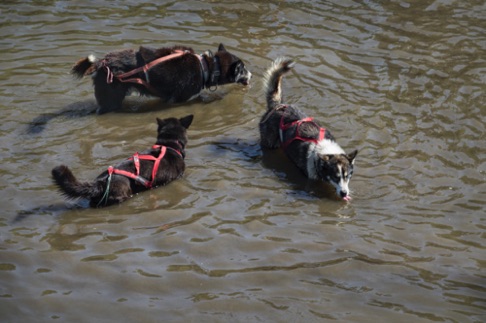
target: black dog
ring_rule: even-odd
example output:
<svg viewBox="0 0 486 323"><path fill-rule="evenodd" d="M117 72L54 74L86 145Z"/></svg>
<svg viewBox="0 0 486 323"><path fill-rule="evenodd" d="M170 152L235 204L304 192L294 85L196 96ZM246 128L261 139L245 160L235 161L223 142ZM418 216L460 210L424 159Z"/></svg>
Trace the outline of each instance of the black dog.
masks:
<svg viewBox="0 0 486 323"><path fill-rule="evenodd" d="M339 146L328 129L324 129L319 124L296 107L288 104L282 104L282 93L281 84L283 76L291 70L295 63L290 59L277 59L265 73L264 84L264 89L267 101L267 110L262 117L259 126L262 147L273 149L282 147L285 153L308 178L323 181L331 184L335 187L337 195L344 200L350 200L350 191L348 185L354 171L354 161L358 151L356 150L348 154Z"/></svg>
<svg viewBox="0 0 486 323"><path fill-rule="evenodd" d="M191 48L182 46L154 49L146 47L140 47L138 51L130 50L117 51L109 53L101 60L97 60L92 55L77 62L73 67L71 72L78 78L93 74L93 82L95 90L95 96L99 106L98 114L119 110L125 97L129 91L134 88L142 95L151 95L159 97L166 103L179 103L188 101L197 97L203 89L231 83L240 83L247 86L251 78L251 74L240 59L226 50L222 43L215 55L208 51L201 55L195 54Z"/></svg>
<svg viewBox="0 0 486 323"><path fill-rule="evenodd" d="M71 199L84 198L90 199L90 204L93 208L122 202L129 198L133 195L145 190L167 184L183 175L185 168L184 160L185 154L184 150L187 143L187 129L193 121L193 114L180 119L170 118L162 120L157 117L158 127L158 134L156 144L151 148L126 160L103 172L92 182L79 182L74 176L68 167L63 165L55 167L52 171L52 176L55 182L66 197Z"/></svg>

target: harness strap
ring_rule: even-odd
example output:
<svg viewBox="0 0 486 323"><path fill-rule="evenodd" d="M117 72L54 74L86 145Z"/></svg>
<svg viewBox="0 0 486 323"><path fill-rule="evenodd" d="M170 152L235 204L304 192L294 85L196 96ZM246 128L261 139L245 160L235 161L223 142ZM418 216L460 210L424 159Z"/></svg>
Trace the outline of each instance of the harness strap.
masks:
<svg viewBox="0 0 486 323"><path fill-rule="evenodd" d="M284 123L284 116L282 116L280 122L279 130L280 134L280 138L282 143L282 148L285 150L293 141L298 140L306 142L312 142L316 144L320 141L324 139L325 135L325 128L319 126L314 122L312 117L308 117L298 120L292 122L287 124ZM302 123L306 123L307 122L314 123L319 129L319 134L317 139L315 138L302 137L300 134L299 129ZM283 132L293 126L296 126L295 132L295 136L284 141Z"/></svg>
<svg viewBox="0 0 486 323"><path fill-rule="evenodd" d="M123 80L122 81L123 78L128 77L143 71L144 72L146 76L147 82L149 82L148 78L147 71L153 67L167 60L168 60L181 56L186 53L185 51L177 50L175 50L174 53L166 56L164 56L152 61L141 67L137 68L133 70L116 76L120 81L124 82L128 82L133 79Z"/></svg>
<svg viewBox="0 0 486 323"><path fill-rule="evenodd" d="M114 174L121 175L126 177L131 178L137 181L143 185L148 188L152 188L151 187L152 182L145 179L139 175L124 170L116 169L111 166L108 169L108 171L109 175Z"/></svg>
<svg viewBox="0 0 486 323"><path fill-rule="evenodd" d="M122 74L120 74L115 76L108 66L104 60L101 65L106 69L107 74L107 78L106 80L107 84L111 84L114 78L121 82L128 83L126 82L139 84L144 86L152 92L156 93L154 89L150 84L148 72L151 68L165 61L184 55L188 51L176 50L171 54L166 56L164 56L150 62L143 66ZM145 76L145 80L138 78L132 78L124 79L131 76L141 72L143 72Z"/></svg>
<svg viewBox="0 0 486 323"><path fill-rule="evenodd" d="M181 157L183 158L183 155L180 151L173 148L160 145L155 145L151 148L156 149L160 149L159 157L155 157L151 155L142 155L135 153L132 157L128 158L133 160L135 167L135 173L123 170L117 169L112 166L108 166L108 175L110 176L113 174L121 175L133 179L148 188L152 188L154 182L160 165L160 162L166 154L167 148L177 153ZM140 173L140 160L147 160L154 161L151 176L151 180L148 180L139 175Z"/></svg>
<svg viewBox="0 0 486 323"><path fill-rule="evenodd" d="M128 72L117 75L114 75L110 68L105 60L101 61L102 67L105 68L107 75L106 80L107 84L112 84L115 77L119 81L125 83L134 83L142 85L156 95L156 90L151 86L148 71L153 67L165 61L179 57L190 52L179 50L175 50L171 55L164 56L152 61L141 67L132 70ZM212 57L214 66L213 71L210 76L209 66L202 55L194 54L199 60L201 67L202 78L203 80L202 88L210 87L210 90L214 83L214 91L217 87L217 83L221 74L221 70L218 57L213 55L209 51L206 53L208 57ZM137 77L127 78L141 72L144 72L145 80Z"/></svg>

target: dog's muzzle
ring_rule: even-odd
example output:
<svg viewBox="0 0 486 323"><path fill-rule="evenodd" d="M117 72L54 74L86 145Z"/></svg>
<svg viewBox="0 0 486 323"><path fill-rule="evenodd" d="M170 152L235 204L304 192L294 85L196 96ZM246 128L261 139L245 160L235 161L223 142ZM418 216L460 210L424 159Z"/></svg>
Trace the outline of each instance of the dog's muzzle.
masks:
<svg viewBox="0 0 486 323"><path fill-rule="evenodd" d="M239 83L245 86L247 86L250 84L250 80L252 76L251 72L245 69L243 73L239 73L236 79L236 83Z"/></svg>
<svg viewBox="0 0 486 323"><path fill-rule="evenodd" d="M344 200L346 201L350 201L351 200L351 196L350 196L348 191L346 190L341 190L339 193L340 197Z"/></svg>

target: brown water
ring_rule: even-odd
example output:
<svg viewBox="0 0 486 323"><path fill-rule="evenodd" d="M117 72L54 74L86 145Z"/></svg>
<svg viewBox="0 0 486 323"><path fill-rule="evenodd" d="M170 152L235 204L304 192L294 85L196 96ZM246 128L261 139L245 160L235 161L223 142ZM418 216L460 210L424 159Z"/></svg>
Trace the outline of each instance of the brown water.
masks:
<svg viewBox="0 0 486 323"><path fill-rule="evenodd" d="M160 5L149 2L5 1L0 4L0 109L3 115L0 127L0 190L3 211L0 216L0 322L330 322L486 322L486 192L485 173L486 7L483 1L441 0L411 1L336 1L271 1L219 2L173 1ZM161 107L157 99L141 100L135 97L127 101L125 112L97 116L86 112L95 107L90 80L74 81L68 73L75 60L93 53L99 57L113 49L184 44L198 51L215 50L220 42L245 60L254 75L253 87L227 86L212 94L223 98L209 103L196 102L178 107ZM360 149L351 185L354 198L350 204L334 200L330 189L308 182L279 151L262 155L258 141L258 121L265 108L260 86L262 74L272 59L285 55L297 59L296 69L284 80L285 101L297 104L331 130L345 150ZM50 168L62 163L69 165L80 179L91 179L108 166L154 143L156 117L182 116L195 113L187 155L187 171L184 178L165 187L141 194L121 205L103 209L88 209L85 203L65 202L50 181Z"/></svg>

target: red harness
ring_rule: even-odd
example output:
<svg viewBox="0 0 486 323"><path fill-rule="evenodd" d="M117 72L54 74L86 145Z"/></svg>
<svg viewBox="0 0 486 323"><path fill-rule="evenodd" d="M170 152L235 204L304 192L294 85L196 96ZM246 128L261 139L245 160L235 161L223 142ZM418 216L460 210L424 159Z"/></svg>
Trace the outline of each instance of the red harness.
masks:
<svg viewBox="0 0 486 323"><path fill-rule="evenodd" d="M155 157L151 155L139 155L137 151L130 159L134 160L135 169L136 169L135 173L130 172L123 170L117 169L109 165L108 172L109 177L113 174L121 175L133 179L137 181L146 187L150 189L154 183L159 166L161 161L165 154L168 148L174 151L182 157L183 157L181 152L173 148L160 145L155 145L151 148L156 149L160 149L159 157ZM140 160L149 160L154 161L152 172L151 180L147 180L139 175L140 171Z"/></svg>
<svg viewBox="0 0 486 323"><path fill-rule="evenodd" d="M121 82L128 83L126 82L139 84L144 86L152 92L156 93L155 89L151 86L148 74L148 70L157 65L163 62L183 55L189 52L180 50L175 50L172 54L165 56L159 58L150 62L143 66L122 74L117 75L115 76L108 66L107 67L106 62L102 62L102 66L106 69L107 73L107 78L106 80L107 84L111 84L114 78ZM145 76L145 80L138 78L132 78L124 79L131 76L141 72L143 72Z"/></svg>
<svg viewBox="0 0 486 323"><path fill-rule="evenodd" d="M279 125L280 132L280 136L282 144L282 148L285 150L292 142L296 140L300 140L306 142L312 142L316 144L320 141L324 139L326 130L318 125L314 122L312 117L308 117L303 119L297 120L287 124L284 123L284 116L282 116L280 122L280 127ZM319 136L316 140L315 138L302 137L299 132L299 128L301 124L306 122L311 122L319 128ZM295 136L286 140L284 143L283 138L283 132L293 126L296 126L295 132Z"/></svg>

